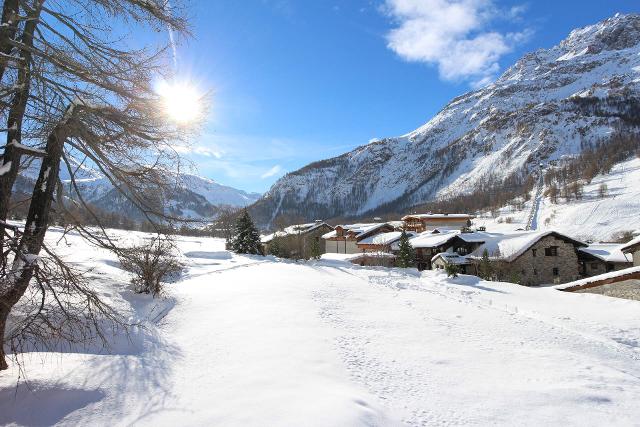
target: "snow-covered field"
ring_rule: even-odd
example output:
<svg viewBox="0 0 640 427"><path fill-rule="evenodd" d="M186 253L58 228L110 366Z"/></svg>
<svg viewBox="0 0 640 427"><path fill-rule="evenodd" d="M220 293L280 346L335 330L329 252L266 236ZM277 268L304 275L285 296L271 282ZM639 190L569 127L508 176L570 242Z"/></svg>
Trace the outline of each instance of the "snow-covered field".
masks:
<svg viewBox="0 0 640 427"><path fill-rule="evenodd" d="M17 368L0 374L0 424L39 425L149 425L298 426L415 425L636 425L640 424L640 302L614 299L598 295L564 293L551 288L532 289L505 283L484 282L467 275L452 280L437 272L357 267L336 259L297 264L263 257L237 256L224 251L221 240L179 237L179 245L189 266L182 278L168 287L168 298L157 303L130 291L124 274L109 254L93 249L73 237L59 243L79 264L96 266L94 274L103 295L134 318L148 317L146 330L132 331L130 343L121 338L110 354L91 348L70 353L31 353L24 356L26 373L16 389ZM135 239L139 234L118 232L121 239ZM58 240L54 230L49 239Z"/></svg>
<svg viewBox="0 0 640 427"><path fill-rule="evenodd" d="M547 197L541 197L536 219L537 230L556 230L579 239L599 241L606 241L615 233L640 230L640 158L633 159L617 164L609 174L596 176L589 185L585 185L583 199L568 202L561 198L557 204L552 203ZM524 210L520 211L507 207L501 210L501 215L497 218L477 218L473 224L486 226L489 231L508 231L525 227L532 202L527 202ZM602 183L608 187L606 198L599 197L598 191ZM508 218L510 223L505 222Z"/></svg>

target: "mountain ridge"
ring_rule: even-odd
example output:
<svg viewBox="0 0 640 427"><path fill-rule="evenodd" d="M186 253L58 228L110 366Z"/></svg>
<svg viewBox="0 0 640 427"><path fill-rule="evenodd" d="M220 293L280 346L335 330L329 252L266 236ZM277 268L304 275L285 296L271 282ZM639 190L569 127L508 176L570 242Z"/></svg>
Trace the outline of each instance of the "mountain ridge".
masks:
<svg viewBox="0 0 640 427"><path fill-rule="evenodd" d="M471 192L481 182L491 177L499 180L534 170L538 165L578 154L585 147L602 142L617 129L638 129L640 121L640 14L618 14L596 24L574 30L556 46L528 53L510 67L492 84L456 97L424 125L399 137L386 138L360 146L339 156L311 163L282 177L251 209L260 224L268 226L279 215L302 216L305 220L362 215L386 204L402 209L424 202Z"/></svg>

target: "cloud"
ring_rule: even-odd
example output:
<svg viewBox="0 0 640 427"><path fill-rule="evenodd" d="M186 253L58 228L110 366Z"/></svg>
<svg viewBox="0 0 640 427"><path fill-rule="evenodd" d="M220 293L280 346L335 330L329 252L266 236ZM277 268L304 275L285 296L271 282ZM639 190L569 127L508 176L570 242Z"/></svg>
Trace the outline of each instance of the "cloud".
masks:
<svg viewBox="0 0 640 427"><path fill-rule="evenodd" d="M280 165L275 165L267 171L261 175L261 178L264 179L271 177L281 172L282 169Z"/></svg>
<svg viewBox="0 0 640 427"><path fill-rule="evenodd" d="M485 84L493 80L500 69L499 62L500 58L512 50L516 44L523 42L530 33L528 29L514 33L502 33L489 28L491 23L499 18L515 21L525 9L521 7L513 7L507 11L503 11L496 7L493 0L386 0L384 11L398 25L387 34L388 47L405 60L437 65L441 79L449 81L470 80L474 86Z"/></svg>

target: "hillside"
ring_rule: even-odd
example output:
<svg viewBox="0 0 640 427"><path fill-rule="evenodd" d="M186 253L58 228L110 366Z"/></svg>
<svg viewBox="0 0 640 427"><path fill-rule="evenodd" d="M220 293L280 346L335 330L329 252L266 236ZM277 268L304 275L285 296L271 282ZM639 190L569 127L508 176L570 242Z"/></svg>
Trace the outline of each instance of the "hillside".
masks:
<svg viewBox="0 0 640 427"><path fill-rule="evenodd" d="M176 283L168 285L166 297L159 299L133 293L114 255L87 245L73 231L60 240L62 230L52 227L47 238L59 254L73 257L75 265L88 269L97 292L136 324L129 336L118 335L107 350L98 345L27 353L22 358L25 377L16 365L0 377L0 425L166 425L289 426L507 425L534 426L557 424L572 426L635 425L640 416L640 302L588 294L564 293L551 288L528 288L508 283L486 282L467 275L453 280L436 271L365 268L335 261L287 262L268 257L237 256L223 250L223 240L180 237L178 244L188 268ZM113 231L113 237L124 244L146 237L143 233Z"/></svg>
<svg viewBox="0 0 640 427"><path fill-rule="evenodd" d="M170 176L171 182L175 183L174 191L164 195L164 213L169 216L193 219L201 219L207 221L213 219L222 207L243 207L254 203L261 195L257 193L250 193L231 187L223 185L211 179L188 173L181 173L176 176ZM77 184L84 200L106 212L122 214L136 221L143 221L144 217L135 206L120 193L100 171L78 164L75 173ZM31 194L31 189L37 175L39 165L35 161L23 171L16 185L18 192L27 195ZM61 174L61 180L65 187L67 194L74 193L71 187L70 172L62 167Z"/></svg>
<svg viewBox="0 0 640 427"><path fill-rule="evenodd" d="M582 199L567 201L561 198L554 204L548 196L541 196L535 213L534 228L540 230L554 229L580 239L598 241L608 240L617 233L640 231L640 158L636 158L615 165L609 174L597 175L590 184L585 185ZM526 227L528 216L536 200L532 199L519 210L509 206L500 209L498 217L486 216L475 219L473 224L486 226L488 230L501 231L513 230ZM607 192L603 198L599 193L602 184L606 184Z"/></svg>
<svg viewBox="0 0 640 427"><path fill-rule="evenodd" d="M542 164L579 153L583 148L606 140L613 131L636 131L640 122L640 14L614 16L594 25L572 31L566 39L550 49L541 49L524 56L492 84L454 99L438 114L422 127L403 136L376 141L334 158L313 163L283 177L252 207L261 224L269 224L278 214L300 215L308 220L341 216L356 216L386 206L401 209L434 199L473 191L480 183L490 179L499 181L517 175L526 175Z"/></svg>

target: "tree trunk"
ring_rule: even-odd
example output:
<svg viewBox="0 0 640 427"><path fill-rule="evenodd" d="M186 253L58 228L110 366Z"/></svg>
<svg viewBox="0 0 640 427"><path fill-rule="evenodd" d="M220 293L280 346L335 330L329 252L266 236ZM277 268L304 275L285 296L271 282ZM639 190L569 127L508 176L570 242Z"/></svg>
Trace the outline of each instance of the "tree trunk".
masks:
<svg viewBox="0 0 640 427"><path fill-rule="evenodd" d="M38 255L42 247L48 224L51 205L59 174L60 163L65 141L68 136L68 120L65 120L56 126L47 139L46 154L42 161L38 178L34 188L23 236L20 241L19 247L10 272L5 279L5 287L0 295L0 336L4 340L6 324L6 320L11 310L24 294L32 277L36 263L30 261L34 255ZM8 368L3 350L0 354L0 370ZM23 258L28 255L27 261Z"/></svg>
<svg viewBox="0 0 640 427"><path fill-rule="evenodd" d="M13 186L17 176L21 159L21 153L19 147L15 145L21 143L22 129L22 124L29 96L31 75L30 70L32 54L28 48L33 46L34 33L37 25L44 0L40 0L33 11L29 15L30 20L26 22L21 43L28 47L21 51L24 62L18 73L18 85L19 89L14 95L8 117L6 144L0 166L10 163L10 170L0 176L0 221L6 221L8 213ZM4 226L0 224L0 244L4 237Z"/></svg>
<svg viewBox="0 0 640 427"><path fill-rule="evenodd" d="M4 0L1 22L3 26L0 26L0 54L8 56L12 51L11 41L15 36L18 27L19 5L19 0ZM7 67L8 60L4 57L0 59L0 82Z"/></svg>

